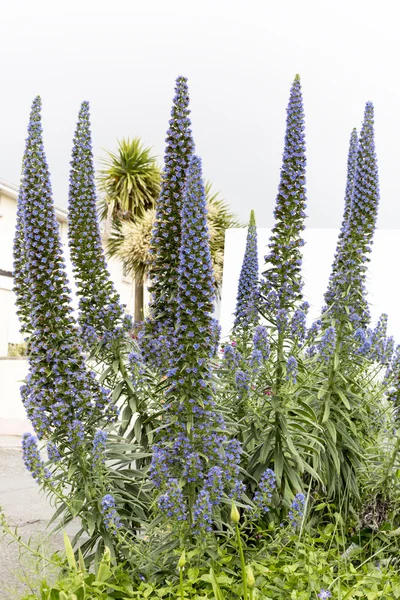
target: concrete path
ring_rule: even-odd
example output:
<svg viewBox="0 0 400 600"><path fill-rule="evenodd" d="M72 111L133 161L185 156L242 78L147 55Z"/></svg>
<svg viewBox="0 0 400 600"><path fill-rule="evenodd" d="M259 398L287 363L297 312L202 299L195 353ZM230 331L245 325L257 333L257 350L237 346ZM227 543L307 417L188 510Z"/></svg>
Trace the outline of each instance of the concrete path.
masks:
<svg viewBox="0 0 400 600"><path fill-rule="evenodd" d="M20 437L0 436L0 506L3 510L10 525L18 527L18 533L25 542L29 541L33 548L40 546L40 551L47 555L63 547L62 535L57 535L47 539L46 525L53 512L52 508L44 495L40 493L39 487L27 471L23 463ZM27 586L20 581L21 576L36 585L43 577L43 573L35 573L35 559L27 552L21 553L20 547L8 537L2 537L0 541L0 600L19 600L23 593L33 592ZM53 578L54 574L47 572L46 576Z"/></svg>

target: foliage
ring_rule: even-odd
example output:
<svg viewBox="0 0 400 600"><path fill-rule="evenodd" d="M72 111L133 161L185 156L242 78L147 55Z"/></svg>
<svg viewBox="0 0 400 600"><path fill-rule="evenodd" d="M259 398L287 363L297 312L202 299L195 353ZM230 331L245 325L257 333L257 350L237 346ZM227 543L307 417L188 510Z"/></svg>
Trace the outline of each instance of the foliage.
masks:
<svg viewBox="0 0 400 600"><path fill-rule="evenodd" d="M271 243L262 280L258 283L255 218L251 216L244 265L239 283L237 316L243 317L219 352L219 328L213 317L215 293L212 260L212 230L222 231L224 218L210 219L199 157L193 155L187 80L179 77L167 137L165 168L152 238L149 274L152 293L151 312L138 339L124 318L119 300L107 276L96 217L87 102L82 105L74 145L71 179L69 235L80 302L79 326L73 317L42 139L40 99L33 101L19 202L15 251L17 301L28 342L29 376L22 389L23 400L37 435L23 436L23 460L34 478L54 502L59 529L78 517L82 528L66 548L69 570L53 588L42 586L42 599L174 597L213 598L386 598L399 597L398 544L400 498L398 416L400 401L400 350L388 334L388 317L383 314L375 326L369 325L365 267L372 243L379 197L372 106L367 103L359 144L352 134L344 215L326 305L316 323L307 324L308 303L302 300L301 248L305 214L305 154L304 117L300 81L296 76L290 92L283 159Z"/></svg>
<svg viewBox="0 0 400 600"><path fill-rule="evenodd" d="M109 213L113 219L130 218L136 219L144 216L147 210L153 209L160 190L160 172L156 162L156 158L151 155L151 148L146 148L138 137L131 140L129 138L118 142L117 152L107 151L107 157L101 160L102 168L99 174L99 188L105 195L102 207L102 215L105 219Z"/></svg>

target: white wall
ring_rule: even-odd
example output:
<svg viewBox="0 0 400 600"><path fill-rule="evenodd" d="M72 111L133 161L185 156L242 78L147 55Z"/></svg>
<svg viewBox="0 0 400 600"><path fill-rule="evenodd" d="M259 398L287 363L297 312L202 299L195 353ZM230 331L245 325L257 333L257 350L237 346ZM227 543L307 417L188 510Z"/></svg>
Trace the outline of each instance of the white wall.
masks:
<svg viewBox="0 0 400 600"><path fill-rule="evenodd" d="M23 359L0 359L0 435L20 435L27 431L33 431L32 427L26 416L25 410L22 403L19 390L23 380L26 376L28 370L27 361Z"/></svg>
<svg viewBox="0 0 400 600"><path fill-rule="evenodd" d="M383 311L389 315L389 333L395 336L396 341L400 344L400 318L399 314L400 282L395 266L400 255L400 230L376 230L367 283L372 319L376 320ZM311 304L310 320L317 318L323 303L323 295L327 286L339 231L331 229L309 229L304 232L305 245L303 249L304 298ZM231 229L226 232L225 258L222 291L220 320L222 331L222 338L226 338L230 333L233 323L233 314L235 309L238 281L244 254L247 231L243 229ZM264 256L269 252L267 247L271 231L270 229L258 229L258 248L260 272L263 270Z"/></svg>

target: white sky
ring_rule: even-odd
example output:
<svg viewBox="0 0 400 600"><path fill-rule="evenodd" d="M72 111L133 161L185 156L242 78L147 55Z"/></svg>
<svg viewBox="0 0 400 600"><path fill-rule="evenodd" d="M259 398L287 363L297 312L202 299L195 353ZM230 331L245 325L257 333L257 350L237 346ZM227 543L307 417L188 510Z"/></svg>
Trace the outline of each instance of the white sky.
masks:
<svg viewBox="0 0 400 600"><path fill-rule="evenodd" d="M352 127L360 125L366 100L374 101L376 114L376 137L381 187L380 228L400 228L399 175L400 160L400 48L399 23L400 9L396 0L240 0L73 0L0 0L0 176L18 184L30 105L36 93L42 95L46 150L52 176L55 202L66 204L71 143L81 100L91 101L94 149L97 157L103 148L115 149L116 138L139 135L162 158L175 78L180 74L189 77L195 150L203 159L204 171L244 220L254 207L259 226L270 227L278 183L289 89L296 72L301 74L305 104L308 165L307 178L309 227L338 227L341 221L348 143Z"/></svg>

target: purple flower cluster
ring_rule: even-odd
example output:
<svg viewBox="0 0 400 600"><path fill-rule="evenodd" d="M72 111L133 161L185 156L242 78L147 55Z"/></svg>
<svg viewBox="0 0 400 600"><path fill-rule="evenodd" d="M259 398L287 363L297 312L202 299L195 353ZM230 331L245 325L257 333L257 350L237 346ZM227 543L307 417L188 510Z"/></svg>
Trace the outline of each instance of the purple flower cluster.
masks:
<svg viewBox="0 0 400 600"><path fill-rule="evenodd" d="M327 291L325 295L325 301L329 307L335 299L335 294L339 290L337 289L338 283L337 278L342 255L344 242L348 234L351 210L353 197L355 176L357 163L358 139L357 130L353 129L351 134L350 141L347 164L347 175L343 218L338 240Z"/></svg>
<svg viewBox="0 0 400 600"><path fill-rule="evenodd" d="M225 344L223 349L224 353L224 364L228 369L235 370L239 365L242 358L241 354L233 344Z"/></svg>
<svg viewBox="0 0 400 600"><path fill-rule="evenodd" d="M156 219L151 240L149 273L151 298L150 303L150 317L145 321L141 341L145 358L153 365L152 339L162 335L170 341L173 335L176 318L176 303L180 248L181 242L181 212L185 190L186 174L194 148L191 127L187 79L179 76L176 81L175 94L167 134L161 190L156 209Z"/></svg>
<svg viewBox="0 0 400 600"><path fill-rule="evenodd" d="M212 525L213 521L212 516L212 504L209 491L205 489L201 489L199 493L196 500L193 511L193 521L194 533L198 535L204 534L212 531Z"/></svg>
<svg viewBox="0 0 400 600"><path fill-rule="evenodd" d="M41 110L41 101L38 96L33 103L28 130L20 199L23 222L24 245L29 272L29 294L31 310L32 333L29 342L29 363L30 371L21 393L25 408L39 438L48 437L56 430L59 441L62 437L68 442L79 443L79 430L72 425L77 422L102 419L111 420L115 418L115 412L109 405L107 392L99 386L93 373L87 371L79 339L76 323L72 315L68 284L52 197L50 178L42 141Z"/></svg>
<svg viewBox="0 0 400 600"><path fill-rule="evenodd" d="M209 469L205 482L205 489L209 492L210 501L212 505L218 505L222 498L224 492L225 482L225 474L223 469L219 466L214 466Z"/></svg>
<svg viewBox="0 0 400 600"><path fill-rule="evenodd" d="M300 344L304 341L306 336L307 330L306 319L307 321L307 315L309 308L309 302L303 302L300 307L295 310L291 322L291 332L292 336L298 340Z"/></svg>
<svg viewBox="0 0 400 600"><path fill-rule="evenodd" d="M206 201L202 177L201 160L193 155L187 174L184 202L181 213L181 243L179 255L177 305L176 319L177 323L177 336L176 359L172 359L179 371L183 371L184 365L192 364L192 372L197 380L203 377L209 378L209 360L215 355L215 340L214 321L212 316L214 309L214 294L213 273L208 233ZM201 371L205 372L200 376Z"/></svg>
<svg viewBox="0 0 400 600"><path fill-rule="evenodd" d="M262 475L258 484L259 489L255 492L254 496L253 501L257 508L259 512L269 512L272 499L273 493L276 488L276 479L274 471L268 468Z"/></svg>
<svg viewBox="0 0 400 600"><path fill-rule="evenodd" d="M365 108L364 119L358 144L356 166L352 199L350 209L346 206L344 220L346 224L342 229L338 250L325 299L329 315L339 320L348 319L355 325L365 326L370 321L370 316L366 290L367 265L375 231L378 206L379 202L379 180L374 138L374 111L372 103L368 102ZM349 164L353 165L353 157L349 158ZM351 146L350 155L355 151ZM346 222L346 212L348 217Z"/></svg>
<svg viewBox="0 0 400 600"><path fill-rule="evenodd" d="M22 440L23 456L23 460L26 467L36 481L42 483L43 481L51 479L51 473L45 466L43 461L40 456L36 437L29 433L25 433Z"/></svg>
<svg viewBox="0 0 400 600"><path fill-rule="evenodd" d="M286 379L294 384L296 384L297 383L298 365L297 359L293 356L289 356L286 366Z"/></svg>
<svg viewBox="0 0 400 600"><path fill-rule="evenodd" d="M275 310L292 308L293 304L301 295L303 285L301 275L301 267L302 263L301 248L304 244L301 233L304 229L305 210L306 206L305 173L306 165L303 103L299 76L296 76L291 89L287 112L286 131L280 182L275 211L275 224L273 228L269 246L270 252L265 258L268 268L263 274L262 293L267 298L272 290L276 293L277 301Z"/></svg>
<svg viewBox="0 0 400 600"><path fill-rule="evenodd" d="M168 384L165 418L165 435L153 449L153 456L149 474L154 484L160 491L159 506L169 517L176 516L181 522L187 518L187 510L177 511L177 506L186 506L182 499L195 492L191 517L195 533L208 532L212 522L212 508L220 502L224 489L240 491L239 476L240 449L227 440L224 432L226 428L223 418L215 409L213 398L214 389L211 380L211 361L216 349L216 332L213 317L214 286L206 216L206 203L199 157L192 157L187 176L181 216L181 242L179 257L176 322L176 342L171 351L166 372Z"/></svg>
<svg viewBox="0 0 400 600"><path fill-rule="evenodd" d="M370 328L359 327L356 331L354 335L357 345L355 352L357 354L365 357L372 361L379 363L385 366L389 366L394 352L394 338L391 336L387 337L387 330L388 318L386 314L382 314L379 319L375 328L374 329Z"/></svg>
<svg viewBox="0 0 400 600"><path fill-rule="evenodd" d="M328 600L330 597L331 599L331 593L329 590L321 589L321 590L318 595L318 598L321 600Z"/></svg>
<svg viewBox="0 0 400 600"><path fill-rule="evenodd" d="M336 330L334 326L329 326L324 332L317 346L318 352L318 358L322 361L326 363L330 361L333 356L335 352L336 346Z"/></svg>
<svg viewBox="0 0 400 600"><path fill-rule="evenodd" d="M24 230L24 218L25 210L24 203L25 195L23 189L23 180L20 187L17 205L16 225L13 249L13 257L14 261L13 266L13 289L16 300L17 315L19 320L21 332L28 335L32 330L30 301L29 267ZM29 156L25 153L23 161L23 166Z"/></svg>
<svg viewBox="0 0 400 600"><path fill-rule="evenodd" d="M250 215L245 252L239 279L233 331L236 332L240 329L247 329L249 326L258 324L259 319L258 311L259 297L259 272L258 261L257 238L257 232L254 211L252 210Z"/></svg>
<svg viewBox="0 0 400 600"><path fill-rule="evenodd" d="M83 102L79 114L72 153L69 194L69 247L79 299L79 320L85 345L89 347L101 342L108 347L112 346L114 340L119 340L132 325L131 318L124 314L124 309L109 275L102 246L97 214L95 180L90 125L89 102Z"/></svg>
<svg viewBox="0 0 400 600"><path fill-rule="evenodd" d="M56 444L52 442L48 442L47 447L47 453L49 461L54 463L58 462L61 458L61 455L59 450Z"/></svg>
<svg viewBox="0 0 400 600"><path fill-rule="evenodd" d="M106 494L101 501L101 512L103 517L103 521L106 529L109 532L113 535L117 535L118 531L122 526L121 521L116 509L116 505L114 497L110 494Z"/></svg>
<svg viewBox="0 0 400 600"><path fill-rule="evenodd" d="M245 371L239 369L236 371L235 378L236 388L240 399L243 399L246 395L250 388L250 374Z"/></svg>
<svg viewBox="0 0 400 600"><path fill-rule="evenodd" d="M135 387L140 385L143 381L143 376L145 372L145 367L143 359L141 352L133 351L129 354L128 358L130 369L130 374L132 383Z"/></svg>
<svg viewBox="0 0 400 600"><path fill-rule="evenodd" d="M179 521L185 521L187 517L187 510L182 491L177 479L171 477L168 481L168 487L164 493L158 497L158 505L161 511L165 513L168 517L172 518L172 517Z"/></svg>
<svg viewBox="0 0 400 600"><path fill-rule="evenodd" d="M252 354L250 359L250 363L253 369L253 371L257 371L261 366L268 358L270 354L270 344L269 344L267 328L262 325L256 327L253 338L253 345Z"/></svg>
<svg viewBox="0 0 400 600"><path fill-rule="evenodd" d="M214 389L211 380L211 362L216 350L216 330L213 317L214 286L206 216L206 203L199 157L192 157L187 175L185 190L181 212L181 242L179 257L175 342L170 354L166 371L168 384L164 436L153 448L153 456L149 472L150 478L161 493L159 497L159 507L169 518L173 517L180 521L186 521L189 517L186 501L190 493L193 502L190 516L195 534L204 533L211 530L213 507L217 506L225 492L240 493L239 473L240 449L226 439L224 419L216 410L213 400Z"/></svg>
<svg viewBox="0 0 400 600"><path fill-rule="evenodd" d="M301 524L303 517L304 513L305 501L305 497L303 493L298 493L293 500L288 515L289 520L293 528L297 528Z"/></svg>
<svg viewBox="0 0 400 600"><path fill-rule="evenodd" d="M92 464L94 468L101 464L105 464L105 454L106 446L108 435L106 431L102 430L98 430L95 434L93 439L92 448Z"/></svg>

